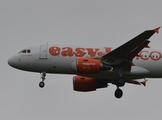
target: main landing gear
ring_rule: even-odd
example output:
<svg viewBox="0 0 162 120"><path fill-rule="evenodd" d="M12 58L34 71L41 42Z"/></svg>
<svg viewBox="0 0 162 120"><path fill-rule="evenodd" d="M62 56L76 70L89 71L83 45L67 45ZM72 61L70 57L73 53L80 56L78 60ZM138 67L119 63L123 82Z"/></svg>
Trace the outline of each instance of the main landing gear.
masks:
<svg viewBox="0 0 162 120"><path fill-rule="evenodd" d="M117 88L114 94L116 98L121 98L123 95L123 91L118 87L123 87L125 84L125 79L121 77L116 81L116 84Z"/></svg>
<svg viewBox="0 0 162 120"><path fill-rule="evenodd" d="M114 94L116 98L121 98L123 94L123 91L121 89L117 88Z"/></svg>
<svg viewBox="0 0 162 120"><path fill-rule="evenodd" d="M43 80L39 83L39 87L42 88L46 85L45 84L44 81L46 76L46 72L42 72L41 75L41 79Z"/></svg>

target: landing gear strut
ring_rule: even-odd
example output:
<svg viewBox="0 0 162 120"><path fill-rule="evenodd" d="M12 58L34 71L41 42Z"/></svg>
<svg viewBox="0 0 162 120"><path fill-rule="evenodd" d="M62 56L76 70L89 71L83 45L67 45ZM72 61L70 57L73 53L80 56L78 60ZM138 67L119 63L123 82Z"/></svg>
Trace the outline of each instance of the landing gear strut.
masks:
<svg viewBox="0 0 162 120"><path fill-rule="evenodd" d="M43 80L39 83L39 87L42 88L45 86L44 80L47 78L45 78L46 76L46 72L42 72L41 75L41 79Z"/></svg>
<svg viewBox="0 0 162 120"><path fill-rule="evenodd" d="M121 77L117 80L117 86L122 87L125 85L125 79Z"/></svg>

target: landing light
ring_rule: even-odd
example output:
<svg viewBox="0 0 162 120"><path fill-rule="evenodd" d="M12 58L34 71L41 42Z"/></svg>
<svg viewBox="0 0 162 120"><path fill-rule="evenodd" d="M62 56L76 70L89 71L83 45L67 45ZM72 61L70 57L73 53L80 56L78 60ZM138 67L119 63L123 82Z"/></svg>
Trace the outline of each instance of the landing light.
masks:
<svg viewBox="0 0 162 120"><path fill-rule="evenodd" d="M113 72L113 68L112 67L109 71L109 72Z"/></svg>

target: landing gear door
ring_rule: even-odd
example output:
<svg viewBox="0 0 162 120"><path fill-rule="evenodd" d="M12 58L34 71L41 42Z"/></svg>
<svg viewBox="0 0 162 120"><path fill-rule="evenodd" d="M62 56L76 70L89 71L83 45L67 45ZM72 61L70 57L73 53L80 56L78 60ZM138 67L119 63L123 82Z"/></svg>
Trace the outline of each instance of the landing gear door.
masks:
<svg viewBox="0 0 162 120"><path fill-rule="evenodd" d="M40 48L40 54L39 58L42 59L47 59L47 45L41 45Z"/></svg>

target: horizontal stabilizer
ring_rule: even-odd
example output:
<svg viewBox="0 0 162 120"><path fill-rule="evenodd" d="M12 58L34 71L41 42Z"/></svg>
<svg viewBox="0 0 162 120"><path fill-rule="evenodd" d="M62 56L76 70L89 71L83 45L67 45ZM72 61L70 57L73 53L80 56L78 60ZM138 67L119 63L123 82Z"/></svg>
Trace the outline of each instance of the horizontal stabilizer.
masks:
<svg viewBox="0 0 162 120"><path fill-rule="evenodd" d="M145 80L140 83L145 86L146 86L146 82L149 80Z"/></svg>
<svg viewBox="0 0 162 120"><path fill-rule="evenodd" d="M132 80L129 80L125 82L137 85L141 85L142 84L144 86L146 86L146 82L149 80L145 80L141 82Z"/></svg>

